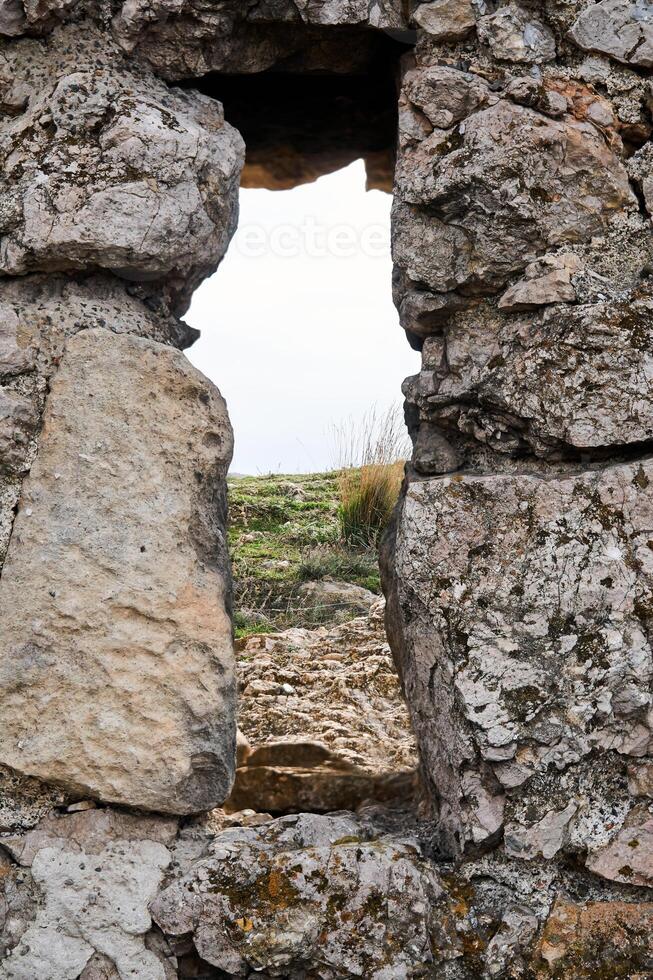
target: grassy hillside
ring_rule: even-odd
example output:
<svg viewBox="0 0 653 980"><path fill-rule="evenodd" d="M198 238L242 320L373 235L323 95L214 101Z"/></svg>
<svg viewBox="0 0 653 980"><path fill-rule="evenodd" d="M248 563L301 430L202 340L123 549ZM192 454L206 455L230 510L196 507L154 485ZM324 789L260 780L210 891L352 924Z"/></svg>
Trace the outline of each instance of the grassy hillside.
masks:
<svg viewBox="0 0 653 980"><path fill-rule="evenodd" d="M336 609L327 602L306 594L301 588L305 583L328 578L362 586L376 593L380 592L378 562L375 549L345 545L341 540L338 513L339 501L337 472L306 475L229 478L230 513L230 545L233 564L237 636L281 630L294 626L311 627L336 621ZM342 620L343 610L337 609L338 618Z"/></svg>

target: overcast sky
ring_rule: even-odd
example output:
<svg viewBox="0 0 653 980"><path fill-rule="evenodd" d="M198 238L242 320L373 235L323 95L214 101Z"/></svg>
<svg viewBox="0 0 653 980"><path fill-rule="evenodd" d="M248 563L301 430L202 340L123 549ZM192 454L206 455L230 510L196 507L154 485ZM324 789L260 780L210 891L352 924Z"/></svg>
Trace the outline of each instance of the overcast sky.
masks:
<svg viewBox="0 0 653 980"><path fill-rule="evenodd" d="M401 402L400 386L404 377L419 370L419 355L409 348L392 303L389 234L390 195L375 191L365 193L364 165L360 160L345 169L289 191L242 190L239 229L219 270L197 290L185 320L203 332L200 339L187 353L191 361L219 387L228 404L236 442L232 471L251 474L273 472L299 473L327 469L335 465L332 427L360 418L375 405L379 412Z"/></svg>

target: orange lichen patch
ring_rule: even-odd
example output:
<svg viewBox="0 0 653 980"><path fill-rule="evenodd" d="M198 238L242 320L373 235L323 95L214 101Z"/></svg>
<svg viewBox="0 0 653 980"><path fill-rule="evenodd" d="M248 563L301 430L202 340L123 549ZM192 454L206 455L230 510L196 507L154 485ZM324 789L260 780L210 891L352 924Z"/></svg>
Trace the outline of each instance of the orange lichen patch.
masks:
<svg viewBox="0 0 653 980"><path fill-rule="evenodd" d="M632 977L640 973L648 977L653 964L653 903L593 902L583 905L562 901L557 901L544 927L536 955L538 977L554 977L558 980L589 978L596 980Z"/></svg>

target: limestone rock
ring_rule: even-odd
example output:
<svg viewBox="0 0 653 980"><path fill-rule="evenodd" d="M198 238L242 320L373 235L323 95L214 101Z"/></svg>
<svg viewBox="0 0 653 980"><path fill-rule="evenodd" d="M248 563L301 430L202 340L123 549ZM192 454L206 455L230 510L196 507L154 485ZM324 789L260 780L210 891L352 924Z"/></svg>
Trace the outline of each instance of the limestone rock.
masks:
<svg viewBox="0 0 653 980"><path fill-rule="evenodd" d="M81 973L99 952L116 968L108 977L137 976L143 980L167 980L161 959L146 947L144 936L152 926L148 905L155 897L171 859L168 846L175 837L176 823L170 820L146 819L112 811L91 810L79 814L46 820L35 830L20 838L3 838L1 843L23 867L31 869L31 877L42 894L34 917L0 966L0 977L7 980L64 980L80 976L101 978L101 973Z"/></svg>
<svg viewBox="0 0 653 980"><path fill-rule="evenodd" d="M20 35L24 32L26 25L26 19L23 4L20 0L3 0L0 4L0 35L7 37L15 37Z"/></svg>
<svg viewBox="0 0 653 980"><path fill-rule="evenodd" d="M379 596L364 587L354 584L326 578L316 581L306 582L300 588L300 594L308 600L316 608L322 607L333 614L333 620L337 622L339 615L349 618L353 615L365 615L378 600Z"/></svg>
<svg viewBox="0 0 653 980"><path fill-rule="evenodd" d="M66 339L83 329L100 326L118 333L131 333L176 346L187 346L196 333L173 316L162 302L143 303L137 296L140 287L127 285L122 281L110 276L91 275L79 280L62 276L35 276L0 280L0 400L19 409L19 419L12 412L6 430L3 423L2 454L5 464L0 463L0 569L5 556L12 529L23 477L33 462L49 380L55 371L64 351Z"/></svg>
<svg viewBox="0 0 653 980"><path fill-rule="evenodd" d="M406 979L428 969L434 958L441 961L444 943L437 944L431 932L431 910L443 892L437 875L410 844L389 838L369 839L360 824L348 814L321 817L307 814L284 818L262 827L225 831L216 838L207 857L197 861L185 877L162 891L151 908L154 919L167 935L190 934L202 959L235 977L247 977L252 969L295 980L308 974L326 980L335 976L363 976L368 980Z"/></svg>
<svg viewBox="0 0 653 980"><path fill-rule="evenodd" d="M0 469L4 469L12 473L20 473L26 471L29 454L30 443L36 431L39 419L38 411L33 399L28 396L0 387Z"/></svg>
<svg viewBox="0 0 653 980"><path fill-rule="evenodd" d="M596 874L612 881L649 887L653 886L653 813L650 806L642 804L632 810L622 827L613 839L605 846L590 853L587 862L587 867Z"/></svg>
<svg viewBox="0 0 653 980"><path fill-rule="evenodd" d="M620 61L642 68L649 68L653 66L653 9L649 0L601 0L588 6L579 15L570 32L570 36L579 47L587 51L596 51Z"/></svg>
<svg viewBox="0 0 653 980"><path fill-rule="evenodd" d="M629 779L628 784L630 794L635 797L644 797L653 799L653 760L633 763L629 768Z"/></svg>
<svg viewBox="0 0 653 980"><path fill-rule="evenodd" d="M272 750L270 746L284 742L292 753L293 742L321 742L330 753L346 763L373 774L394 773L414 768L416 759L413 736L383 627L383 604L380 600L368 616L328 629L292 629L283 633L254 636L238 643L239 703L239 725L261 759Z"/></svg>
<svg viewBox="0 0 653 980"><path fill-rule="evenodd" d="M442 40L459 39L467 35L475 26L476 20L471 0L431 0L431 2L421 3L416 8L413 14L413 22L436 40Z"/></svg>
<svg viewBox="0 0 653 980"><path fill-rule="evenodd" d="M553 248L586 241L606 229L612 215L635 206L624 165L594 124L568 116L554 120L533 109L496 98L483 80L462 72L418 68L405 77L401 143L393 217L395 263L408 280L433 292L470 295L496 292L510 277ZM424 115L435 128L431 131L423 122ZM457 75L457 85L447 79Z"/></svg>
<svg viewBox="0 0 653 980"><path fill-rule="evenodd" d="M130 73L106 38L96 36L90 28L77 26L56 31L44 46L28 40L12 47L2 54L1 71L31 80L27 110L2 122L0 154L3 162L0 273L18 276L30 271L110 270L128 279L157 282L183 309L197 283L217 266L236 226L238 177L245 157L242 139L224 120L220 104L199 94L172 90L150 77Z"/></svg>
<svg viewBox="0 0 653 980"><path fill-rule="evenodd" d="M540 856L550 860L562 849L569 839L569 825L579 809L574 802L570 802L562 811L549 810L542 819L528 827L507 828L505 842L506 852L512 856L527 859L532 859Z"/></svg>
<svg viewBox="0 0 653 980"><path fill-rule="evenodd" d="M564 307L554 306L537 316L505 316L486 308L466 313L437 335L424 340L422 373L406 391L420 413L422 426L437 425L446 436L470 437L502 454L513 454L526 448L544 458L553 456L566 446L581 450L643 442L653 437L653 407L648 380L653 370L650 352L653 324L653 297L646 283L622 299ZM513 286L511 303L534 298L531 288L539 288L536 280Z"/></svg>
<svg viewBox="0 0 653 980"><path fill-rule="evenodd" d="M440 800L440 823L446 844L454 852L471 832L484 799L465 790L466 773L477 774L490 800L505 798L510 805L511 834L519 828L521 847L539 847L543 827L532 827L550 811L565 812L576 799L608 799L593 806L593 825L580 821L573 847L601 840L615 824L614 807L629 810L624 757L647 758L652 749L651 706L652 655L648 637L653 586L648 527L652 527L651 460L566 476L455 476L410 483L398 520L393 575L384 585L390 594L388 625L418 741L424 779ZM521 775L502 786L503 768L521 769ZM593 752L596 758L585 766L582 760Z"/></svg>
<svg viewBox="0 0 653 980"><path fill-rule="evenodd" d="M479 18L478 29L479 38L490 47L493 55L496 59L520 63L539 64L555 59L556 53L555 37L549 27L527 7L517 3L510 3L500 8L496 13Z"/></svg>
<svg viewBox="0 0 653 980"><path fill-rule="evenodd" d="M323 70L349 73L369 61L379 49L371 32L361 28L375 28L389 32L406 27L403 4L398 0L276 0L247 6L234 0L216 0L209 5L200 5L190 0L123 0L113 21L114 34L125 51L147 61L157 73L169 79L200 76L212 71L246 73L261 72L292 59L293 66L311 70Z"/></svg>
<svg viewBox="0 0 653 980"><path fill-rule="evenodd" d="M79 0L0 0L0 36L13 38L18 37L26 33L39 34L52 28L58 20L63 20L79 6Z"/></svg>
<svg viewBox="0 0 653 980"><path fill-rule="evenodd" d="M572 275L580 271L581 265L580 259L574 253L561 253L560 255L546 256L526 268L524 277L505 292L499 301L499 308L514 312L532 309L540 306L563 302L573 302L576 298L576 293L572 283Z"/></svg>
<svg viewBox="0 0 653 980"><path fill-rule="evenodd" d="M3 627L0 643L0 712L4 720L0 760L15 769L93 797L166 812L189 813L219 804L230 791L235 755L235 699L228 598L229 576L224 535L224 478L231 456L232 438L224 404L216 389L175 350L141 339L92 328L71 338L51 387L37 458L26 481L0 585Z"/></svg>

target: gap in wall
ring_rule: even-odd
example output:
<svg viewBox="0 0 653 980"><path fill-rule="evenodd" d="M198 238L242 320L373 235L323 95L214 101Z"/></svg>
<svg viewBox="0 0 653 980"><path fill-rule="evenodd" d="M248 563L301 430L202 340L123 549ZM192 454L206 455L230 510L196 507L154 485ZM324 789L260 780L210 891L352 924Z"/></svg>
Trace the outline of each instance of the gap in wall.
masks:
<svg viewBox="0 0 653 980"><path fill-rule="evenodd" d="M374 406L381 411L401 401L400 385L405 376L418 370L419 357L408 345L391 298L390 195L378 190L366 191L364 161L357 160L340 170L290 190L242 189L239 229L220 268L196 292L186 320L201 331L200 339L186 352L193 363L217 384L227 400L236 440L233 470L240 473L302 473L329 469L336 465L333 428L350 419L357 421Z"/></svg>
<svg viewBox="0 0 653 980"><path fill-rule="evenodd" d="M220 388L228 403L236 444L232 473L312 473L336 466L333 427L401 403L401 381L419 369L419 358L407 345L391 298L390 213L397 121L398 57L407 49L384 35L341 35L341 46L329 49L312 48L302 56L312 64L331 63L334 70L299 71L288 63L271 72L235 75L211 73L193 84L203 93L222 102L226 119L240 131L248 148L241 186L239 227L221 267L196 292L185 320L202 333L187 355Z"/></svg>

